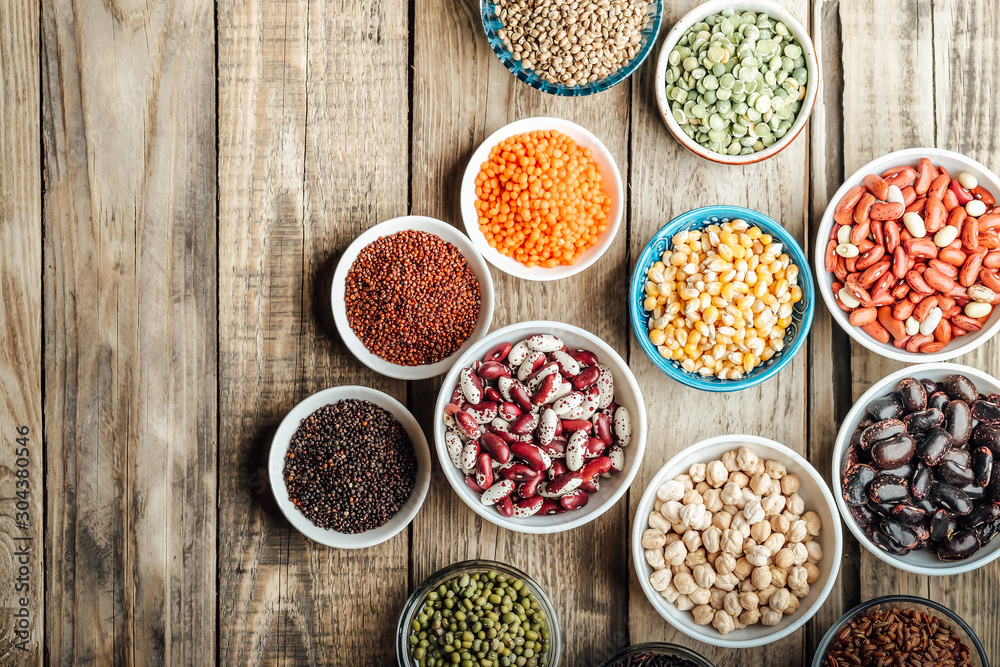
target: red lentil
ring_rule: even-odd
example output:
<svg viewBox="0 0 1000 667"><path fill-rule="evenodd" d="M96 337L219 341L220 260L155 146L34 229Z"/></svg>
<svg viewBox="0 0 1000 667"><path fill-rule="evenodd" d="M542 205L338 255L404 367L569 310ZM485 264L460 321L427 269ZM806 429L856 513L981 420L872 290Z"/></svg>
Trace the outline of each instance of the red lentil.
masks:
<svg viewBox="0 0 1000 667"><path fill-rule="evenodd" d="M455 246L432 234L412 229L378 239L362 249L347 275L345 290L346 311L350 327L369 351L390 363L411 366L435 363L453 354L471 335L478 319L481 299L480 286L466 259Z"/></svg>
<svg viewBox="0 0 1000 667"><path fill-rule="evenodd" d="M317 526L353 535L379 527L395 516L409 498L415 484L417 463L412 444L405 430L392 414L371 402L348 399L321 408L302 420L289 445L283 472L290 500Z"/></svg>

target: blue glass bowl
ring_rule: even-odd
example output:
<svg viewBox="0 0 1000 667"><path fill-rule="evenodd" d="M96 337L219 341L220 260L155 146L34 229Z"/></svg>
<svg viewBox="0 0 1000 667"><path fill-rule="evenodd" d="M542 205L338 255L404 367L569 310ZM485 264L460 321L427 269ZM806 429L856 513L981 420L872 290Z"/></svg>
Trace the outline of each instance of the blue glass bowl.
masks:
<svg viewBox="0 0 1000 667"><path fill-rule="evenodd" d="M815 290L810 266L799 244L783 227L770 218L754 210L735 206L719 205L696 209L682 214L663 227L649 242L638 259L630 285L629 308L633 331L642 349L655 366L675 380L689 387L710 392L725 392L742 390L760 384L776 374L787 365L803 346L813 319ZM669 246L671 238L678 232L702 229L709 224L725 222L734 219L742 219L759 228L781 242L784 250L799 269L799 284L804 296L794 307L791 324L786 331L783 349L743 378L735 380L723 380L713 376L705 377L683 370L678 361L663 359L648 338L648 314L643 310L644 288L648 268L658 261Z"/></svg>
<svg viewBox="0 0 1000 667"><path fill-rule="evenodd" d="M480 0L482 23L491 48L508 70L520 80L537 89L550 94L561 96L583 96L607 90L630 76L642 63L651 51L662 23L663 13L662 0L651 0L649 13L650 19L642 30L639 50L631 61L609 76L583 85L571 86L550 83L533 70L523 67L506 46L498 33L503 26L496 14L496 3L491 0Z"/></svg>

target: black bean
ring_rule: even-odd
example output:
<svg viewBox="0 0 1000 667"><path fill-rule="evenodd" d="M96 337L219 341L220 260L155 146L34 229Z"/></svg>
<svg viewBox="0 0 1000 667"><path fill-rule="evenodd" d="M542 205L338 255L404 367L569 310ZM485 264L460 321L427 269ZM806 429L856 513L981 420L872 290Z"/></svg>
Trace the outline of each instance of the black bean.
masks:
<svg viewBox="0 0 1000 667"><path fill-rule="evenodd" d="M954 400L949 402L944 411L945 418L944 428L956 443L963 444L967 442L970 436L973 424L971 410L968 404L960 400Z"/></svg>
<svg viewBox="0 0 1000 667"><path fill-rule="evenodd" d="M878 440L873 446L871 452L873 462L883 470L900 466L909 462L913 457L916 450L916 441L907 433L901 433L886 439ZM912 470L908 473L912 474Z"/></svg>
<svg viewBox="0 0 1000 667"><path fill-rule="evenodd" d="M921 432L926 431L935 426L942 424L944 420L944 415L942 411L936 408L928 408L928 409L908 414L902 419L910 433L917 431Z"/></svg>
<svg viewBox="0 0 1000 667"><path fill-rule="evenodd" d="M869 403L866 409L872 418L880 421L899 417L903 415L904 411L903 405L898 394L894 393L880 398L876 399Z"/></svg>
<svg viewBox="0 0 1000 667"><path fill-rule="evenodd" d="M922 382L911 377L907 377L900 380L898 387L899 398L904 409L907 413L911 413L924 410L926 406L928 394L926 389Z"/></svg>
<svg viewBox="0 0 1000 667"><path fill-rule="evenodd" d="M877 473L873 467L863 464L859 464L846 471L843 481L843 496L845 501L848 505L855 506L862 505L866 503L868 499L868 485L877 478Z"/></svg>
<svg viewBox="0 0 1000 667"><path fill-rule="evenodd" d="M971 408L973 417L981 422L992 424L1000 424L1000 405L984 400L978 400L973 403Z"/></svg>
<svg viewBox="0 0 1000 667"><path fill-rule="evenodd" d="M973 382L965 376L956 374L946 377L942 382L945 393L954 400L959 400L971 405L978 397L978 392Z"/></svg>

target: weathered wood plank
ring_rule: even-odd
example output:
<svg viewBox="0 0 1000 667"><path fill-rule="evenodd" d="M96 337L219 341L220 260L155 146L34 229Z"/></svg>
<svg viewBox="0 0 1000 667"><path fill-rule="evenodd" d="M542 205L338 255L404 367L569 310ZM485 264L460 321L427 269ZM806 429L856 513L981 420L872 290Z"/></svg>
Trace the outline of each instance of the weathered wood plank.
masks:
<svg viewBox="0 0 1000 667"><path fill-rule="evenodd" d="M405 383L390 380L361 367L337 338L329 311L329 285L339 253L364 229L407 210L407 16L390 3L374 1L333 3L258 1L219 4L220 170L220 352L221 414L219 660L225 664L388 664L393 654L391 638L406 593L408 537L405 532L382 546L358 552L339 551L310 543L288 525L273 503L267 483L266 457L275 426L297 401L324 387L343 384L366 384L405 399Z"/></svg>
<svg viewBox="0 0 1000 667"><path fill-rule="evenodd" d="M44 226L46 442L48 446L47 605L47 654L53 662L203 664L215 658L215 614L216 306L214 5L207 1L75 3L68 0L47 0L42 5L45 184Z"/></svg>
<svg viewBox="0 0 1000 667"><path fill-rule="evenodd" d="M0 582L0 663L14 666L42 664L44 643L43 508L44 475L41 324L42 308L41 258L42 254L40 120L39 2L23 2L0 5L0 249L4 254L0 267L0 485Z"/></svg>
<svg viewBox="0 0 1000 667"><path fill-rule="evenodd" d="M534 90L514 78L492 53L482 29L478 1L420 0L415 7L412 212L435 216L461 227L457 190L470 155L489 134L510 121L535 116L552 116L569 119L591 130L609 147L626 181L629 167L628 145L630 84L625 83L610 91L586 98L559 98ZM614 649L627 643L627 508L624 501L591 524L568 533L535 537L499 529L478 517L464 505L439 473L413 529L413 578L410 589L438 568L465 558L495 558L525 570L547 590L559 610L565 638L563 664L596 665ZM597 264L577 276L557 282L532 283L493 270L497 298L493 328L536 318L572 323L600 335L624 356L627 349L627 227L624 220L615 243ZM433 417L429 415L441 383L437 381L414 384L415 407L429 430ZM580 580L571 573L588 573Z"/></svg>
<svg viewBox="0 0 1000 667"><path fill-rule="evenodd" d="M932 18L933 27L935 142L938 147L956 151L979 161L995 172L1000 168L1000 141L995 130L998 121L997 98L1000 76L996 69L1000 61L995 47L1000 31L1000 17L991 3L934 2ZM974 572L954 577L934 577L929 579L930 597L948 606L965 619L979 635L989 656L1000 656L1000 627L995 604L997 591L1000 586L1000 563L995 562ZM995 339L979 349L955 360L1000 377L1000 343Z"/></svg>
<svg viewBox="0 0 1000 667"><path fill-rule="evenodd" d="M635 258L657 230L679 214L696 207L721 203L740 205L756 209L778 220L803 243L808 206L808 141L804 135L776 157L760 164L735 169L704 161L688 151L670 136L657 111L653 90L655 70L652 58L633 81L632 181L630 254ZM784 372L761 386L723 397L704 394L670 381L633 345L629 362L645 392L652 437L647 446L645 462L629 493L632 514L647 483L665 462L683 448L699 440L716 435L744 433L771 438L805 454L808 431L806 408L808 350L803 350ZM673 630L647 602L631 567L629 633L632 642L668 640L691 646L713 661L762 665L800 664L805 651L802 632L762 649L731 651L698 643ZM671 3L665 22L668 27L697 3L691 1ZM791 1L783 3L808 26L809 2Z"/></svg>
<svg viewBox="0 0 1000 667"><path fill-rule="evenodd" d="M823 78L822 99L814 110L810 125L810 196L811 212L807 236L808 253L811 260L817 239L817 230L830 198L843 182L843 122L841 101L844 87L839 0L824 0L813 6L812 31L815 46L819 52ZM853 403L851 395L850 364L844 363L850 356L850 338L835 324L824 304L818 303L816 310L810 340L808 399L809 423L808 458L826 480L831 480L833 448L840 423ZM806 627L806 657L811 656L828 628L847 610L859 602L858 574L860 547L855 540L844 539L844 556L838 582L825 603Z"/></svg>
<svg viewBox="0 0 1000 667"><path fill-rule="evenodd" d="M910 147L934 145L933 94L931 0L851 0L841 2L843 57L843 154L844 176L849 175L869 161L886 153ZM892 592L928 595L927 578L896 570L862 549L860 575L862 601ZM854 400L881 378L904 365L871 353L856 343L851 343L852 395ZM886 85L890 81L906 81L905 85Z"/></svg>

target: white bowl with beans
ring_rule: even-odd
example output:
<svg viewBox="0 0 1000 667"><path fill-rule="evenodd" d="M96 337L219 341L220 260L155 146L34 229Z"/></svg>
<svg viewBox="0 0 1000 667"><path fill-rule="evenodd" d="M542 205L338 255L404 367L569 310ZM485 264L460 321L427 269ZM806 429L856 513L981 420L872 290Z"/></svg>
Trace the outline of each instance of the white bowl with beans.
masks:
<svg viewBox="0 0 1000 667"><path fill-rule="evenodd" d="M641 391L625 360L607 343L594 334L573 325L549 321L531 321L504 327L477 341L456 363L445 379L436 403L432 427L436 451L446 478L459 497L475 512L490 522L516 532L542 534L565 531L584 525L605 513L622 498L637 473L643 457L647 432L647 419ZM482 496L467 485L465 474L454 465L448 452L446 437L448 431L443 418L456 386L460 383L460 373L501 343L515 344L535 334L550 334L558 337L570 350L587 349L596 354L600 363L610 368L614 381L614 402L627 409L631 419L631 441L623 450L623 464L620 472L601 478L599 490L589 496L585 506L564 513L548 515L538 514L522 518L502 516L492 504L485 504Z"/></svg>
<svg viewBox="0 0 1000 667"><path fill-rule="evenodd" d="M389 395L369 387L355 386L340 386L325 389L307 397L292 408L279 425L272 440L268 461L268 472L271 489L279 509L293 527L309 539L327 546L344 549L359 549L374 546L390 539L406 528L420 510L429 488L431 475L431 456L426 438L418 422L405 406ZM321 408L348 399L355 399L371 402L392 414L406 432L412 444L417 463L415 484L408 500L391 519L379 527L356 534L349 534L318 526L299 509L290 499L284 476L285 459L292 441L302 421Z"/></svg>
<svg viewBox="0 0 1000 667"><path fill-rule="evenodd" d="M953 339L937 352L911 352L895 347L891 339L884 343L877 340L859 327L851 324L848 313L840 308L832 286L838 277L825 269L826 253L836 223L834 217L839 205L853 187L863 185L865 177L871 174L881 175L894 168L907 166L915 167L922 158L928 158L936 167L944 167L953 179L964 173L972 175L980 186L1000 198L1000 178L981 163L958 153L936 148L912 148L891 153L870 162L852 174L832 197L820 223L816 238L814 259L817 284L823 299L837 324L860 345L884 357L909 363L922 363L946 361L975 350L1000 331L1000 309L994 307L989 318L981 329Z"/></svg>
<svg viewBox="0 0 1000 667"><path fill-rule="evenodd" d="M552 281L576 275L596 263L612 244L620 227L625 205L625 192L620 172L610 151L600 139L584 127L567 120L549 117L534 117L519 120L504 126L494 132L480 145L469 159L460 188L460 210L467 234L477 249L488 262L503 272L516 277L533 281ZM581 147L591 149L593 163L598 167L604 192L611 200L611 209L607 217L607 227L594 245L581 254L573 265L560 264L551 268L540 266L529 267L501 253L490 244L480 229L479 218L475 205L477 200L476 181L483 164L488 161L494 146L515 135L548 130L557 131L569 137Z"/></svg>
<svg viewBox="0 0 1000 667"><path fill-rule="evenodd" d="M818 611L834 586L841 562L843 537L834 499L822 477L803 457L787 447L772 440L750 435L726 435L708 439L687 447L664 465L651 480L639 502L633 524L631 544L634 564L641 587L650 603L669 624L689 637L711 645L729 648L744 648L764 645L781 639L797 631ZM819 571L807 594L798 601L798 608L791 614L785 613L776 625L754 624L722 634L712 624L698 625L691 611L682 611L659 592L649 580L655 569L648 563L642 542L650 516L657 504L657 491L663 484L689 472L693 464L706 464L722 458L725 453L747 446L762 462L773 461L783 465L786 473L798 477L798 486L794 492L799 494L806 512L815 512L821 523L817 536L810 538L822 548L822 557L815 565Z"/></svg>
<svg viewBox="0 0 1000 667"><path fill-rule="evenodd" d="M808 31L795 16L779 3L768 0L743 0L739 2L728 0L712 0L699 4L676 22L663 41L656 65L655 84L656 99L661 118L669 131L679 143L698 156L716 163L730 165L744 165L757 163L777 155L795 140L805 127L815 105L821 83L821 70L815 48ZM739 12L749 11L766 14L770 17L785 24L791 36L795 38L801 46L807 72L806 93L795 119L787 133L772 145L760 151L745 155L730 155L717 152L703 146L688 136L674 117L666 92L666 77L670 53L692 26L727 9L734 9Z"/></svg>
<svg viewBox="0 0 1000 667"><path fill-rule="evenodd" d="M331 287L331 308L337 330L347 349L367 367L385 376L406 380L428 379L444 373L464 351L489 330L492 321L495 294L491 273L482 256L473 243L455 227L443 221L424 216L404 216L385 221L370 228L357 237L344 251L336 267ZM423 232L434 235L453 246L462 254L480 287L480 307L477 320L472 333L457 350L447 357L433 363L410 366L391 362L370 351L351 328L347 313L345 297L347 276L360 252L378 239L408 230Z"/></svg>

